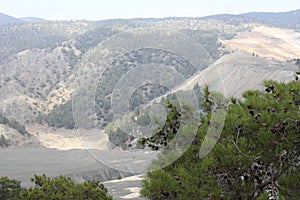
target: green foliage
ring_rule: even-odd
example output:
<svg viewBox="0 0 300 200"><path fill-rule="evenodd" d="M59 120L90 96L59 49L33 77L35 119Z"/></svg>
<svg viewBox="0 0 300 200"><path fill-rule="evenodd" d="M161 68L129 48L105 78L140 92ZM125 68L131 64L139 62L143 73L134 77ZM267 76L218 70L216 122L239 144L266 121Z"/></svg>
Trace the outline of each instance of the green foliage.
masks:
<svg viewBox="0 0 300 200"><path fill-rule="evenodd" d="M201 158L199 151L209 125L210 119L211 106L216 104L210 95L208 88L204 88L204 100L203 104L206 109L207 115L201 119L202 124L199 128L193 143L185 153L172 164L160 170L149 172L143 183L142 195L150 199L269 199L272 191L275 199L299 199L300 172L299 168L300 150L300 119L299 115L300 93L300 85L298 80L286 84L272 81L266 81L266 92L248 91L243 94L245 101L235 101L230 105L220 139L208 156ZM161 162L159 159L153 162Z"/></svg>
<svg viewBox="0 0 300 200"><path fill-rule="evenodd" d="M86 200L88 199L93 200L97 199L102 200L112 200L112 197L107 194L107 190L101 182L97 181L87 181L79 184L75 184L70 178L63 176L53 178L47 177L44 175L40 176L36 175L32 180L36 186L34 188L30 188L22 190L20 194L20 198L23 199L38 200L43 199L48 200L46 199L67 200L73 199L80 200Z"/></svg>
<svg viewBox="0 0 300 200"><path fill-rule="evenodd" d="M110 27L100 26L101 27L97 27L92 30L86 32L76 37L76 40L75 47L81 51L83 53L84 53L88 50L97 46L100 42L109 37L113 35L118 33L120 31L114 30L114 29Z"/></svg>
<svg viewBox="0 0 300 200"><path fill-rule="evenodd" d="M0 199L3 200L10 200L17 199L18 196L21 191L21 185L19 181L15 180L8 179L8 177L1 177L0 180Z"/></svg>
<svg viewBox="0 0 300 200"><path fill-rule="evenodd" d="M187 29L189 30L185 30L181 31L185 34L186 34L192 38L200 44L210 55L213 59L217 59L221 56L219 56L220 52L219 53L220 44L218 41L218 33L217 31L213 31L195 30L191 30Z"/></svg>
<svg viewBox="0 0 300 200"><path fill-rule="evenodd" d="M126 143L128 141L130 141L134 138L123 131L119 128L116 128L116 130L110 130L108 133L110 143L111 142L117 146L119 146L123 149L127 149L127 147L128 147Z"/></svg>
<svg viewBox="0 0 300 200"><path fill-rule="evenodd" d="M0 37L0 50L1 54L0 56L0 60L3 60L4 58L14 54L15 53L28 49L37 48L56 48L57 44L62 42L66 40L68 36L63 29L59 30L59 24L48 22L50 23L38 24L40 25L32 24L23 24L23 23L11 25L4 25L0 27L0 35L3 37ZM2 49L6 49L5 51L1 51Z"/></svg>
<svg viewBox="0 0 300 200"><path fill-rule="evenodd" d="M42 122L44 119L48 124L49 126L56 127L61 128L59 127L64 127L68 129L72 129L75 128L75 123L73 118L72 105L72 101L68 101L64 104L58 105L53 108L47 115L40 115L38 118L39 122Z"/></svg>
<svg viewBox="0 0 300 200"><path fill-rule="evenodd" d="M9 121L1 112L0 114L0 124L8 124L9 122Z"/></svg>
<svg viewBox="0 0 300 200"><path fill-rule="evenodd" d="M211 110L212 106L213 103L210 95L211 95L210 91L209 90L208 85L205 85L204 90L203 88L203 92L204 102L203 100L201 104L205 112L209 112Z"/></svg>
<svg viewBox="0 0 300 200"><path fill-rule="evenodd" d="M193 88L193 91L197 98L197 100L199 104L200 107L201 105L201 101L202 103L204 96L203 98L202 90L199 84L197 83L196 83Z"/></svg>
<svg viewBox="0 0 300 200"><path fill-rule="evenodd" d="M141 105L145 104L155 98L164 94L168 91L168 88L157 84L147 84L137 89L132 95L129 103L130 105L130 109L133 110L137 107Z"/></svg>
<svg viewBox="0 0 300 200"><path fill-rule="evenodd" d="M166 106L167 110L167 115L165 123L161 130L160 130L152 136L148 138L140 138L138 141L142 148L146 145L154 150L158 150L162 147L166 147L170 141L174 138L178 131L180 126L180 118L181 114L178 111L176 106L169 101L168 101Z"/></svg>
<svg viewBox="0 0 300 200"><path fill-rule="evenodd" d="M116 85L125 74L136 67L142 64L150 64L164 65L173 68L181 74L186 78L190 77L197 71L194 67L184 59L178 56L164 50L152 49L143 49L137 50L130 52L118 57L112 61L107 69L103 72L102 76L99 80L95 96L96 108L97 115L101 122L105 122L106 123L112 121L111 114L111 101L112 93ZM144 104L157 97L164 95L168 90L168 88L154 83L150 83L141 86L134 91L129 102L131 111L137 107Z"/></svg>
<svg viewBox="0 0 300 200"><path fill-rule="evenodd" d="M36 187L26 188L21 188L20 182L15 180L11 180L6 177L0 178L0 199L3 200L14 200L12 199L21 200L27 199L34 200L53 200L51 199L60 200L112 200L111 196L107 194L107 190L101 182L97 181L86 181L79 184L75 184L70 178L63 176L52 178L48 177L45 175L35 175L32 179Z"/></svg>
<svg viewBox="0 0 300 200"><path fill-rule="evenodd" d="M12 128L17 130L17 131L23 135L27 134L27 132L25 128L26 127L21 125L15 120L6 118L1 112L0 115L0 124L5 124Z"/></svg>
<svg viewBox="0 0 300 200"><path fill-rule="evenodd" d="M300 194L299 188L300 172L299 165L297 169L295 169L295 172L297 173L287 173L286 176L280 178L279 182L277 183L281 186L283 195L287 199L299 199Z"/></svg>
<svg viewBox="0 0 300 200"><path fill-rule="evenodd" d="M158 116L149 116L149 107L145 108L141 106L137 107L127 116L123 116L123 120L116 120L109 123L106 127L106 132L108 133L110 141L115 145L120 146L124 149L128 147L127 143L136 138L124 132L120 129L118 127L127 123L126 121L129 117L136 124L141 127L144 127L148 125L152 122L158 126L156 129L152 130L152 136L147 138L142 137L137 139L137 148L142 148L149 147L154 150L158 150L161 148L165 148L172 139L174 138L178 131L181 118L181 113L179 113L178 106L185 115L185 119L186 117L189 122L192 118L188 115L195 111L194 107L181 102L184 105L180 105L177 97L182 96L192 95L192 97L197 98L198 102L200 103L203 97L202 96L201 89L199 85L195 85L193 92L179 91L175 93L169 94L165 97L161 99L160 106L165 107L166 115L167 113L166 119L160 119L165 121L160 121ZM176 119L177 123L173 124Z"/></svg>
<svg viewBox="0 0 300 200"><path fill-rule="evenodd" d="M152 116L152 119L151 118L149 115L150 115L149 111L149 107L147 107L137 106L131 113L131 119L139 126L145 127L146 126L150 124L153 119L154 123L158 123L158 119L159 120L156 116Z"/></svg>
<svg viewBox="0 0 300 200"><path fill-rule="evenodd" d="M0 138L0 147L8 146L8 140L3 136L5 135L1 135Z"/></svg>

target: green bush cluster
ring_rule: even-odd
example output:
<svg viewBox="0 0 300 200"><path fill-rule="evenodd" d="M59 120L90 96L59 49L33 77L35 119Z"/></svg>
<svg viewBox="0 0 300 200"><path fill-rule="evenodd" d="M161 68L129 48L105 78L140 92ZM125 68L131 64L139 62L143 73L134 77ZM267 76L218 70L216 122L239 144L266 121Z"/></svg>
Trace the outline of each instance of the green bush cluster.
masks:
<svg viewBox="0 0 300 200"><path fill-rule="evenodd" d="M75 123L73 118L72 105L72 101L70 100L65 103L60 105L56 105L48 114L44 115L40 114L37 119L38 122L41 123L44 121L50 126L59 128L64 127L68 129L72 129L75 128Z"/></svg>
<svg viewBox="0 0 300 200"><path fill-rule="evenodd" d="M204 106L208 114L201 119L201 124L192 144L184 154L173 163L162 169L148 173L143 183L142 195L150 199L183 199L252 199L300 199L299 187L300 183L300 114L300 82L296 80L289 83L280 83L272 81L265 81L265 91L248 91L243 94L243 101L232 98L229 104L225 123L220 137L211 152L205 157L201 156L200 148L205 140L208 127L217 125L211 123L210 115L214 112L211 108L217 103L211 99L209 90L204 91ZM160 162L159 158L153 162Z"/></svg>
<svg viewBox="0 0 300 200"><path fill-rule="evenodd" d="M17 130L17 131L23 135L27 134L27 132L25 128L26 127L21 125L15 120L6 118L1 112L0 115L0 124L5 124L12 128Z"/></svg>
<svg viewBox="0 0 300 200"><path fill-rule="evenodd" d="M0 200L22 200L26 199L31 200L54 200L52 199L59 200L112 200L113 198L107 194L107 190L101 182L97 181L86 181L80 184L76 184L68 177L62 176L51 178L44 175L35 175L32 179L35 185L34 187L26 188L22 188L20 182L16 180L12 180L5 177L0 178Z"/></svg>
<svg viewBox="0 0 300 200"><path fill-rule="evenodd" d="M8 146L8 140L3 136L5 135L1 135L0 138L0 147L3 147Z"/></svg>

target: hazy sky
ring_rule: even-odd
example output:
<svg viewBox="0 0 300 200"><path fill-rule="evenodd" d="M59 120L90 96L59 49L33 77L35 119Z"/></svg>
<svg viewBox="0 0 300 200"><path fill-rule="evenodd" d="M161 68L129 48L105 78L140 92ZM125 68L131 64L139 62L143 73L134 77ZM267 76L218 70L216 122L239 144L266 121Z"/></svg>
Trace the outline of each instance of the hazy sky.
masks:
<svg viewBox="0 0 300 200"><path fill-rule="evenodd" d="M0 0L0 13L4 13L16 17L26 17L30 16L39 17L51 20L62 20L79 19L96 20L116 18L129 18L168 17L172 16L183 17L196 17L217 14L228 13L235 14L247 12L258 11L272 12L285 11L300 9L300 0L105 0L107 1L101 0Z"/></svg>

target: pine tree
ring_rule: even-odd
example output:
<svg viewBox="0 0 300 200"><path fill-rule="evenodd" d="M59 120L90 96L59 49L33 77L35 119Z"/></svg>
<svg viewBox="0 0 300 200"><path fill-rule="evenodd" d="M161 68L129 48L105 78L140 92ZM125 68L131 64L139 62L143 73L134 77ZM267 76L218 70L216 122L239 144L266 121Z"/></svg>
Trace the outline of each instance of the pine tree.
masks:
<svg viewBox="0 0 300 200"><path fill-rule="evenodd" d="M194 141L186 152L172 164L162 169L148 173L143 183L142 195L150 199L275 199L300 199L300 87L299 80L297 79L289 83L280 83L272 81L265 81L265 91L248 91L243 94L244 100L240 101L232 98L220 139L211 152L204 158L199 158L199 151L209 125L210 117L209 110L214 103L209 97L210 93L208 88L204 88L204 105L208 114L201 119L202 124L199 128Z"/></svg>

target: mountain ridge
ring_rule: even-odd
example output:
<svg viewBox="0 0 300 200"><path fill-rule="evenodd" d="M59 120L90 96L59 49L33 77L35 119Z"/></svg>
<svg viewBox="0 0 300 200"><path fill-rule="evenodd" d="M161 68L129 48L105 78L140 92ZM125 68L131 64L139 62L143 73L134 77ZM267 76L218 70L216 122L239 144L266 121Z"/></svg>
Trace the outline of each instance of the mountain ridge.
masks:
<svg viewBox="0 0 300 200"><path fill-rule="evenodd" d="M7 139L8 144L0 147L2 151L0 167L5 175L22 180L24 184L29 184L29 177L36 173L46 173L53 177L59 174L68 174L77 181L88 180L94 177L104 180L121 178L130 174L123 174L104 168L95 158L87 159L95 154L89 154L91 148L105 156L105 160L112 159L111 155L123 157L124 151L120 151L120 146L115 146L112 140L121 138L124 146L131 148L134 143L119 136L111 137L105 129L114 119L111 113L111 99L115 84L125 74L129 73L134 67L151 63L160 66L167 66L184 75L185 80L170 90L174 92L181 90L191 90L197 82L203 87L207 83L212 91L223 92L225 97L233 96L241 98L243 91L250 89L262 90L264 81L268 79L287 81L293 78L293 74L300 63L300 52L292 50L300 46L298 37L300 20L283 23L286 15L296 15L300 10L283 13L273 21L266 17L251 13L247 15L256 15L256 19L243 15L223 15L198 18L126 19L95 21L40 21L35 18L30 18L31 22L25 22L20 19L4 16L10 23L0 24L0 113L9 119L15 120L26 127L28 134L24 135L5 124L0 124L0 137ZM197 70L192 70L190 60L167 49L142 49L126 52L119 56L114 55L119 53L98 47L121 33L129 33L133 30L146 30L150 27L177 32L184 35L196 44L201 46L211 58L211 62ZM138 88L132 95L133 107L161 95L165 91L161 88L147 86ZM73 99L77 82L86 83L87 78L98 90L92 91L90 85L84 84L86 87L79 91L80 101L74 102L80 104L83 112L77 112L82 124L75 124L73 112L74 104ZM130 192L123 188L115 190L112 183L107 183L112 193L122 192L126 195ZM174 37L169 37L170 44L178 44L184 47L185 41ZM143 164L146 159L141 159L135 156L125 161ZM100 73L102 69L101 61L107 59L106 73ZM141 42L130 35L130 40L124 39L125 43ZM92 93L91 101L85 101L86 90ZM148 35L149 41L154 41L160 34ZM195 55L193 49L189 47L183 49L191 55ZM92 112L88 112L87 104L94 105ZM260 26L268 27L262 32ZM273 34L278 30L280 37ZM93 124L92 128L83 125ZM132 187L132 181L126 183ZM259 42L253 43L254 37Z"/></svg>
<svg viewBox="0 0 300 200"><path fill-rule="evenodd" d="M230 17L239 17L250 18L253 20L258 20L267 21L271 20L276 22L280 21L282 22L291 21L294 23L299 20L300 14L300 8L294 10L286 11L272 12L274 11L266 12L254 12L256 11L237 14L225 13L215 14L199 17L175 17L177 16L164 17L154 18L156 17L144 18L131 18L125 19L121 18L117 19L92 20L82 19L84 20L74 20L77 21L93 21L98 22L96 21L118 20L141 20L158 21L162 20L185 19L196 19L215 18L222 19ZM32 22L55 21L72 21L70 20L49 20L33 16L31 17L25 17L17 18L13 16L5 14L6 13L0 13L0 24L6 23L27 21L28 22Z"/></svg>
<svg viewBox="0 0 300 200"><path fill-rule="evenodd" d="M20 22L20 20L11 16L1 13L0 14L0 24L15 23Z"/></svg>
<svg viewBox="0 0 300 200"><path fill-rule="evenodd" d="M35 17L25 17L17 18L10 15L4 14L5 13L0 13L0 25L6 24L23 23L34 23L43 22L47 20L41 18Z"/></svg>
<svg viewBox="0 0 300 200"><path fill-rule="evenodd" d="M226 55L237 56L234 52L239 51L248 56L248 64L260 57L267 57L263 59L273 59L277 62L281 56L275 54L281 54L288 50L291 51L300 45L296 42L299 34L294 34L297 30L288 31L285 26L278 28L286 38L278 38L270 33L263 37L261 33L257 33L256 29L263 25L255 23L251 19L245 20L237 15L224 17L190 18L139 19L91 21L47 21L35 23L16 23L0 25L0 34L4 36L0 38L0 99L2 103L0 107L0 112L10 119L14 119L22 125L29 125L35 123L48 124L54 128L75 128L72 113L72 98L75 80L82 81L90 76L94 76L100 72L93 72L90 66L98 66L99 62L95 60L104 54L97 48L102 42L122 33L129 33L133 30L146 30L150 27L166 30L173 30L181 35L185 35L195 42L201 45L214 62ZM112 120L110 99L113 86L123 74L141 64L153 63L162 64L173 67L181 73L185 74L188 79L194 72L189 70L187 60L167 50L150 50L148 48L130 52L116 58L108 56L109 73L113 73L113 77L108 74L108 81L100 82L95 99L97 110L96 122L100 122L99 127L103 128ZM154 90L148 86L137 90L132 108L145 102L146 97L152 99L162 94L163 88ZM266 41L266 47L262 49L262 42L258 41L254 49L266 50L264 49L277 49L280 40L282 45L278 51L272 51L265 54L253 49L246 51L248 46L254 45L250 41L254 32L259 39ZM288 60L300 58L300 52L296 51L292 54L281 55L283 65L289 65ZM151 42L160 35L154 34L147 36ZM88 58L88 64L79 64L84 58ZM177 44L185 44L186 40L176 40ZM267 32L274 32L274 28L265 28ZM194 55L192 50L186 47L186 51ZM286 13L299 13L300 9ZM169 38L171 44L174 36ZM247 63L243 63L243 67L247 67ZM259 69L258 64L254 67Z"/></svg>

